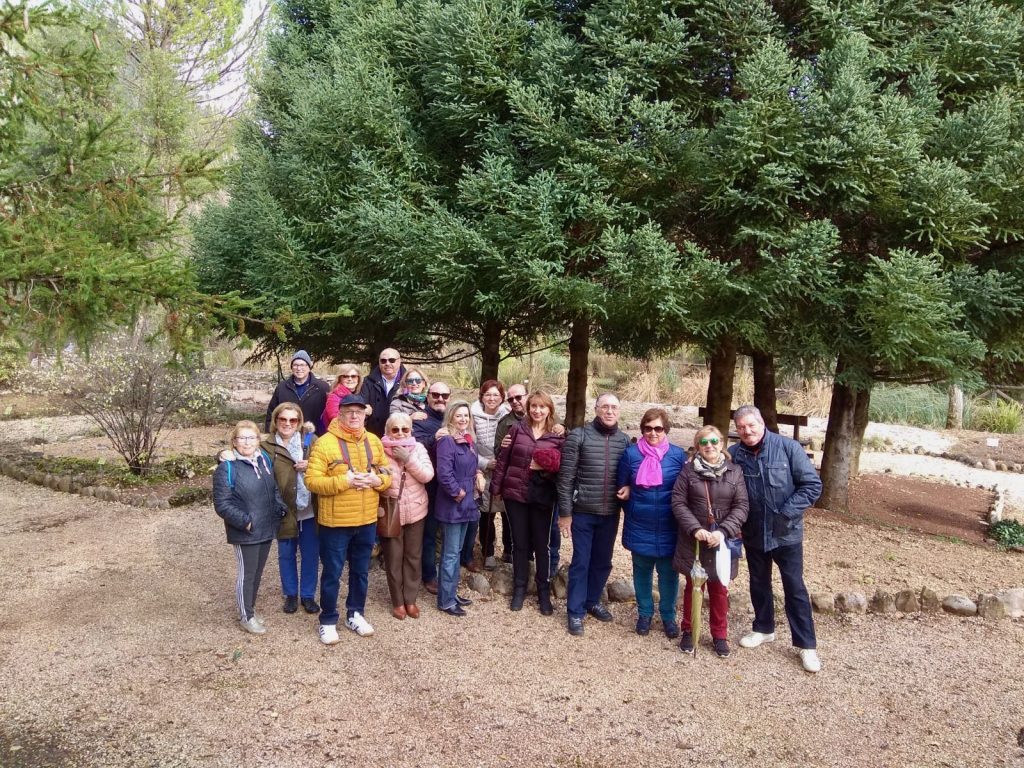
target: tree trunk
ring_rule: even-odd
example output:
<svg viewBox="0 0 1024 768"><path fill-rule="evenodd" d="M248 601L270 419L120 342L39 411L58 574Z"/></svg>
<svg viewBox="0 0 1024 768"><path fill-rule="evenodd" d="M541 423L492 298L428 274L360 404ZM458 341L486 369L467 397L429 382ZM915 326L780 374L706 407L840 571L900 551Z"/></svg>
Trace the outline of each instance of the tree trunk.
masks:
<svg viewBox="0 0 1024 768"><path fill-rule="evenodd" d="M481 350L481 384L485 381L498 378L500 359L500 345L502 334L501 324L490 319L484 326L483 346Z"/></svg>
<svg viewBox="0 0 1024 768"><path fill-rule="evenodd" d="M864 435L868 424L871 390L858 391L854 413L852 457L850 479L856 478L859 474L859 460L861 455Z"/></svg>
<svg viewBox="0 0 1024 768"><path fill-rule="evenodd" d="M776 383L774 359L771 354L758 351L754 351L752 355L754 390L754 404L761 412L767 429L774 432L779 433L777 418L776 393Z"/></svg>
<svg viewBox="0 0 1024 768"><path fill-rule="evenodd" d="M731 418L733 389L737 352L733 338L726 337L721 339L717 348L709 360L710 371L704 425L713 424L724 434L728 436Z"/></svg>
<svg viewBox="0 0 1024 768"><path fill-rule="evenodd" d="M859 456L868 419L868 409L870 401L870 390L858 391L834 380L822 460L821 477L823 484L823 491L817 506L835 511L849 512L849 483L856 477L859 467ZM837 379L845 365L841 358L837 365Z"/></svg>
<svg viewBox="0 0 1024 768"><path fill-rule="evenodd" d="M583 425L587 417L587 391L590 339L590 321L588 316L574 321L569 342L569 365L566 402L566 410L564 424L569 429Z"/></svg>
<svg viewBox="0 0 1024 768"><path fill-rule="evenodd" d="M946 423L946 429L963 429L964 395L962 387L956 383L950 383L948 390L948 405Z"/></svg>

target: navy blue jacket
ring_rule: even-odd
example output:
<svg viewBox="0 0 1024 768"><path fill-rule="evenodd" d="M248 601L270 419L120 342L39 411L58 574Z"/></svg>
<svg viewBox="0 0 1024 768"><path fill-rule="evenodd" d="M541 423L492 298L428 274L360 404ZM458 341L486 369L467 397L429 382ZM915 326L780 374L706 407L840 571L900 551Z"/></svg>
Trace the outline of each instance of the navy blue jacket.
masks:
<svg viewBox="0 0 1024 768"><path fill-rule="evenodd" d="M475 481L478 465L478 456L475 446L465 443L459 443L447 435L436 442L436 477L438 485L435 506L437 520L441 523L459 523L477 521L480 516L479 508L476 500ZM461 500L456 503L455 498L463 489L466 493Z"/></svg>
<svg viewBox="0 0 1024 768"><path fill-rule="evenodd" d="M744 543L750 548L767 552L779 547L800 543L803 539L804 511L818 499L822 490L822 482L799 442L766 430L763 440L757 453L740 442L729 449L733 460L743 471L749 503L748 517L742 528Z"/></svg>
<svg viewBox="0 0 1024 768"><path fill-rule="evenodd" d="M304 421L311 421L315 426L317 436L323 434L325 430L321 422L321 418L326 405L330 387L327 382L316 377L311 372L304 393L299 396L293 376L286 377L277 385L267 408L263 432L270 432L270 421L273 411L280 403L287 402L294 403L299 406Z"/></svg>
<svg viewBox="0 0 1024 768"><path fill-rule="evenodd" d="M241 460L223 461L216 469L213 476L213 495L215 512L224 520L227 540L231 544L257 544L272 540L276 535L287 508L281 497L272 467L261 452L257 455L261 470L258 478L254 468L249 462ZM228 476L229 466L231 471L230 483Z"/></svg>
<svg viewBox="0 0 1024 768"><path fill-rule="evenodd" d="M643 457L638 446L632 443L624 452L618 464L617 487L630 486L630 498L623 504L624 516L622 543L626 550L649 557L668 557L674 555L677 539L677 525L671 506L672 489L687 459L686 454L679 446L671 445L662 460L662 485L655 487L639 487L634 484Z"/></svg>

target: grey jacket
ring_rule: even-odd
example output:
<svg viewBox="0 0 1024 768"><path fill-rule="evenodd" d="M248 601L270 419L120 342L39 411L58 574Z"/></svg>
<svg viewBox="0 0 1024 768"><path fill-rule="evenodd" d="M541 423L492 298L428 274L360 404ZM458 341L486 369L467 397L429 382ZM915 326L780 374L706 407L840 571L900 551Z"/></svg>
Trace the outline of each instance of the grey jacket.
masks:
<svg viewBox="0 0 1024 768"><path fill-rule="evenodd" d="M569 433L564 444L557 486L560 517L568 517L577 512L605 515L619 514L621 503L616 497L617 487L617 465L629 442L627 435L617 428L611 433L602 432L592 422L583 427L574 429Z"/></svg>
<svg viewBox="0 0 1024 768"><path fill-rule="evenodd" d="M258 455L261 470L258 477L253 466L246 461L238 460L223 461L217 468L213 477L214 510L224 520L227 540L231 544L257 544L272 540L276 535L282 519L287 510L278 489L273 470L261 451ZM231 474L229 483L229 465Z"/></svg>

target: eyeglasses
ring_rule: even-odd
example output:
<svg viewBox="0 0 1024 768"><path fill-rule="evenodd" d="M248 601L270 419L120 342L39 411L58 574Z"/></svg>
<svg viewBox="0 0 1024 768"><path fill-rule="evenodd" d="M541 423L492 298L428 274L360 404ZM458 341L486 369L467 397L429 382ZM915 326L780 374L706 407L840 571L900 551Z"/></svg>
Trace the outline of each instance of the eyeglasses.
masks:
<svg viewBox="0 0 1024 768"><path fill-rule="evenodd" d="M346 374L341 374L339 378L344 379L358 379L360 374L354 373L344 373Z"/></svg>
<svg viewBox="0 0 1024 768"><path fill-rule="evenodd" d="M430 392L430 395L436 399L444 400L448 400L452 393L446 393Z"/></svg>
<svg viewBox="0 0 1024 768"><path fill-rule="evenodd" d="M299 419L294 417L288 418L290 417L279 416L277 418L277 422L283 424L290 424L295 425L299 423Z"/></svg>
<svg viewBox="0 0 1024 768"><path fill-rule="evenodd" d="M392 427L389 432L396 433L411 433L411 427Z"/></svg>
<svg viewBox="0 0 1024 768"><path fill-rule="evenodd" d="M259 436L237 436L236 439L239 442L254 442L259 440Z"/></svg>
<svg viewBox="0 0 1024 768"><path fill-rule="evenodd" d="M699 446L718 445L720 441L718 437L713 437L707 438L708 437L699 439Z"/></svg>
<svg viewBox="0 0 1024 768"><path fill-rule="evenodd" d="M406 384L414 385L423 383L424 379L419 377L410 377L406 379Z"/></svg>
<svg viewBox="0 0 1024 768"><path fill-rule="evenodd" d="M526 395L522 394L517 395L509 395L506 401L510 403L515 402L519 402L523 400L525 396Z"/></svg>
<svg viewBox="0 0 1024 768"><path fill-rule="evenodd" d="M665 427L660 425L655 425L645 424L647 425L642 425L641 430L644 432L652 432L660 434L665 431Z"/></svg>
<svg viewBox="0 0 1024 768"><path fill-rule="evenodd" d="M393 364L397 362L398 358L391 357L393 358L380 358L379 362L382 364Z"/></svg>

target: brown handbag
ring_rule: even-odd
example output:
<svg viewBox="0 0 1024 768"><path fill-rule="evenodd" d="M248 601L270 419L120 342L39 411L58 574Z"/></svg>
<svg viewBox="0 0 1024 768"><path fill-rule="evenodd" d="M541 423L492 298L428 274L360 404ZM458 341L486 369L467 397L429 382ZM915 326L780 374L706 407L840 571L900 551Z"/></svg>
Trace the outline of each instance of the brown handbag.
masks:
<svg viewBox="0 0 1024 768"><path fill-rule="evenodd" d="M399 536L401 532L400 507L399 503L404 489L405 473L403 469L399 487L398 497L393 497L381 495L377 515L377 536L383 538L393 538Z"/></svg>

